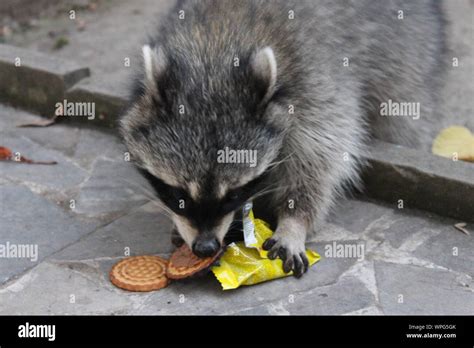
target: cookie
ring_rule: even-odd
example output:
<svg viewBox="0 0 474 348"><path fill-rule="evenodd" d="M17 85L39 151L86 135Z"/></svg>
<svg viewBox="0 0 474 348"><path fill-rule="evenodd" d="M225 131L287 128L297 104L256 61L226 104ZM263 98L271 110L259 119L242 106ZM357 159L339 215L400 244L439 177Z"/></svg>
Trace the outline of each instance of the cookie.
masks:
<svg viewBox="0 0 474 348"><path fill-rule="evenodd" d="M170 258L166 272L167 277L171 279L181 279L189 277L206 268L213 264L215 260L220 257L221 253L218 253L212 257L202 258L197 257L185 243L173 253Z"/></svg>
<svg viewBox="0 0 474 348"><path fill-rule="evenodd" d="M136 256L124 259L114 265L110 272L110 279L113 284L120 288L131 291L143 291L143 292L161 289L167 286L169 281L166 276L166 270L168 263L168 261L158 256Z"/></svg>

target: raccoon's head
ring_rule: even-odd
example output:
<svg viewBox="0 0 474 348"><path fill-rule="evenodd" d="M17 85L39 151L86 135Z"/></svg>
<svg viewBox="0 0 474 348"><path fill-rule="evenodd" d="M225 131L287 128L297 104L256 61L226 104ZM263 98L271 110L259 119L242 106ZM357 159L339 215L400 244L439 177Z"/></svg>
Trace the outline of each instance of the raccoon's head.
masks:
<svg viewBox="0 0 474 348"><path fill-rule="evenodd" d="M166 52L160 48L145 46L143 50L144 62L144 73L135 98L126 114L121 121L121 132L132 157L154 188L157 195L168 209L180 235L197 256L203 257L215 254L220 248L234 216L234 212L262 189L273 162L277 159L286 128L287 108L276 101L277 81L277 68L275 56L271 48L253 49L247 54L242 54L238 66L234 64L234 54L216 56L212 58L196 55L190 57L180 51Z"/></svg>

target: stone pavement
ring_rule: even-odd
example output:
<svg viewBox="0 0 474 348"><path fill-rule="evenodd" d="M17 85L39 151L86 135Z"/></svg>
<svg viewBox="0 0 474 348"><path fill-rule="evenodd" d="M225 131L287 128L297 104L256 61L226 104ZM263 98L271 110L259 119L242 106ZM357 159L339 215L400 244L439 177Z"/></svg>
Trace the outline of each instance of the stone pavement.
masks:
<svg viewBox="0 0 474 348"><path fill-rule="evenodd" d="M347 200L337 208L329 220L308 246L321 254L322 258L300 281L291 277L223 292L213 275L172 283L167 289L149 293L130 293L114 287L108 280L108 270L129 250L131 255L154 254L168 257L172 249L170 242L170 222L153 201L150 187L129 163L123 160L124 147L114 135L89 129L57 124L47 128L16 128L17 124L38 119L29 113L0 105L0 144L35 160L55 160L59 164L51 166L0 162L0 218L1 244L32 244L38 247L37 261L24 258L0 258L0 314L323 314L474 314L474 286L473 281L474 239L453 228L456 221L424 212L358 199ZM329 249L351 247L363 253L355 255L328 255Z"/></svg>

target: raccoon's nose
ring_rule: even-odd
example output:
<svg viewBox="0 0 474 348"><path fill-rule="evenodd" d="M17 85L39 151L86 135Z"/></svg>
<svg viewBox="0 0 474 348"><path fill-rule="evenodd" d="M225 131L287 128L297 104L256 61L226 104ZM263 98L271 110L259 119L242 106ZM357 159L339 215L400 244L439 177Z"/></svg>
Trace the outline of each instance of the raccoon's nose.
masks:
<svg viewBox="0 0 474 348"><path fill-rule="evenodd" d="M220 247L220 245L219 241L215 238L199 238L199 236L193 244L193 253L199 257L203 258L204 257L208 257L212 256L217 253Z"/></svg>

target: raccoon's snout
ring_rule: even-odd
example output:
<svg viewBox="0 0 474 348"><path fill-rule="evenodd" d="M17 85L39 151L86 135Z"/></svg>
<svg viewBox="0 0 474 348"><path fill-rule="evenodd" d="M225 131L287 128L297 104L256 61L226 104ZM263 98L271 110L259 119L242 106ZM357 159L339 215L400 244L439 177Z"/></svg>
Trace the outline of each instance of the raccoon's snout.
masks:
<svg viewBox="0 0 474 348"><path fill-rule="evenodd" d="M219 250L221 246L218 240L213 236L205 235L201 235L196 238L193 244L192 249L194 254L201 258L205 257L209 257L215 255Z"/></svg>

